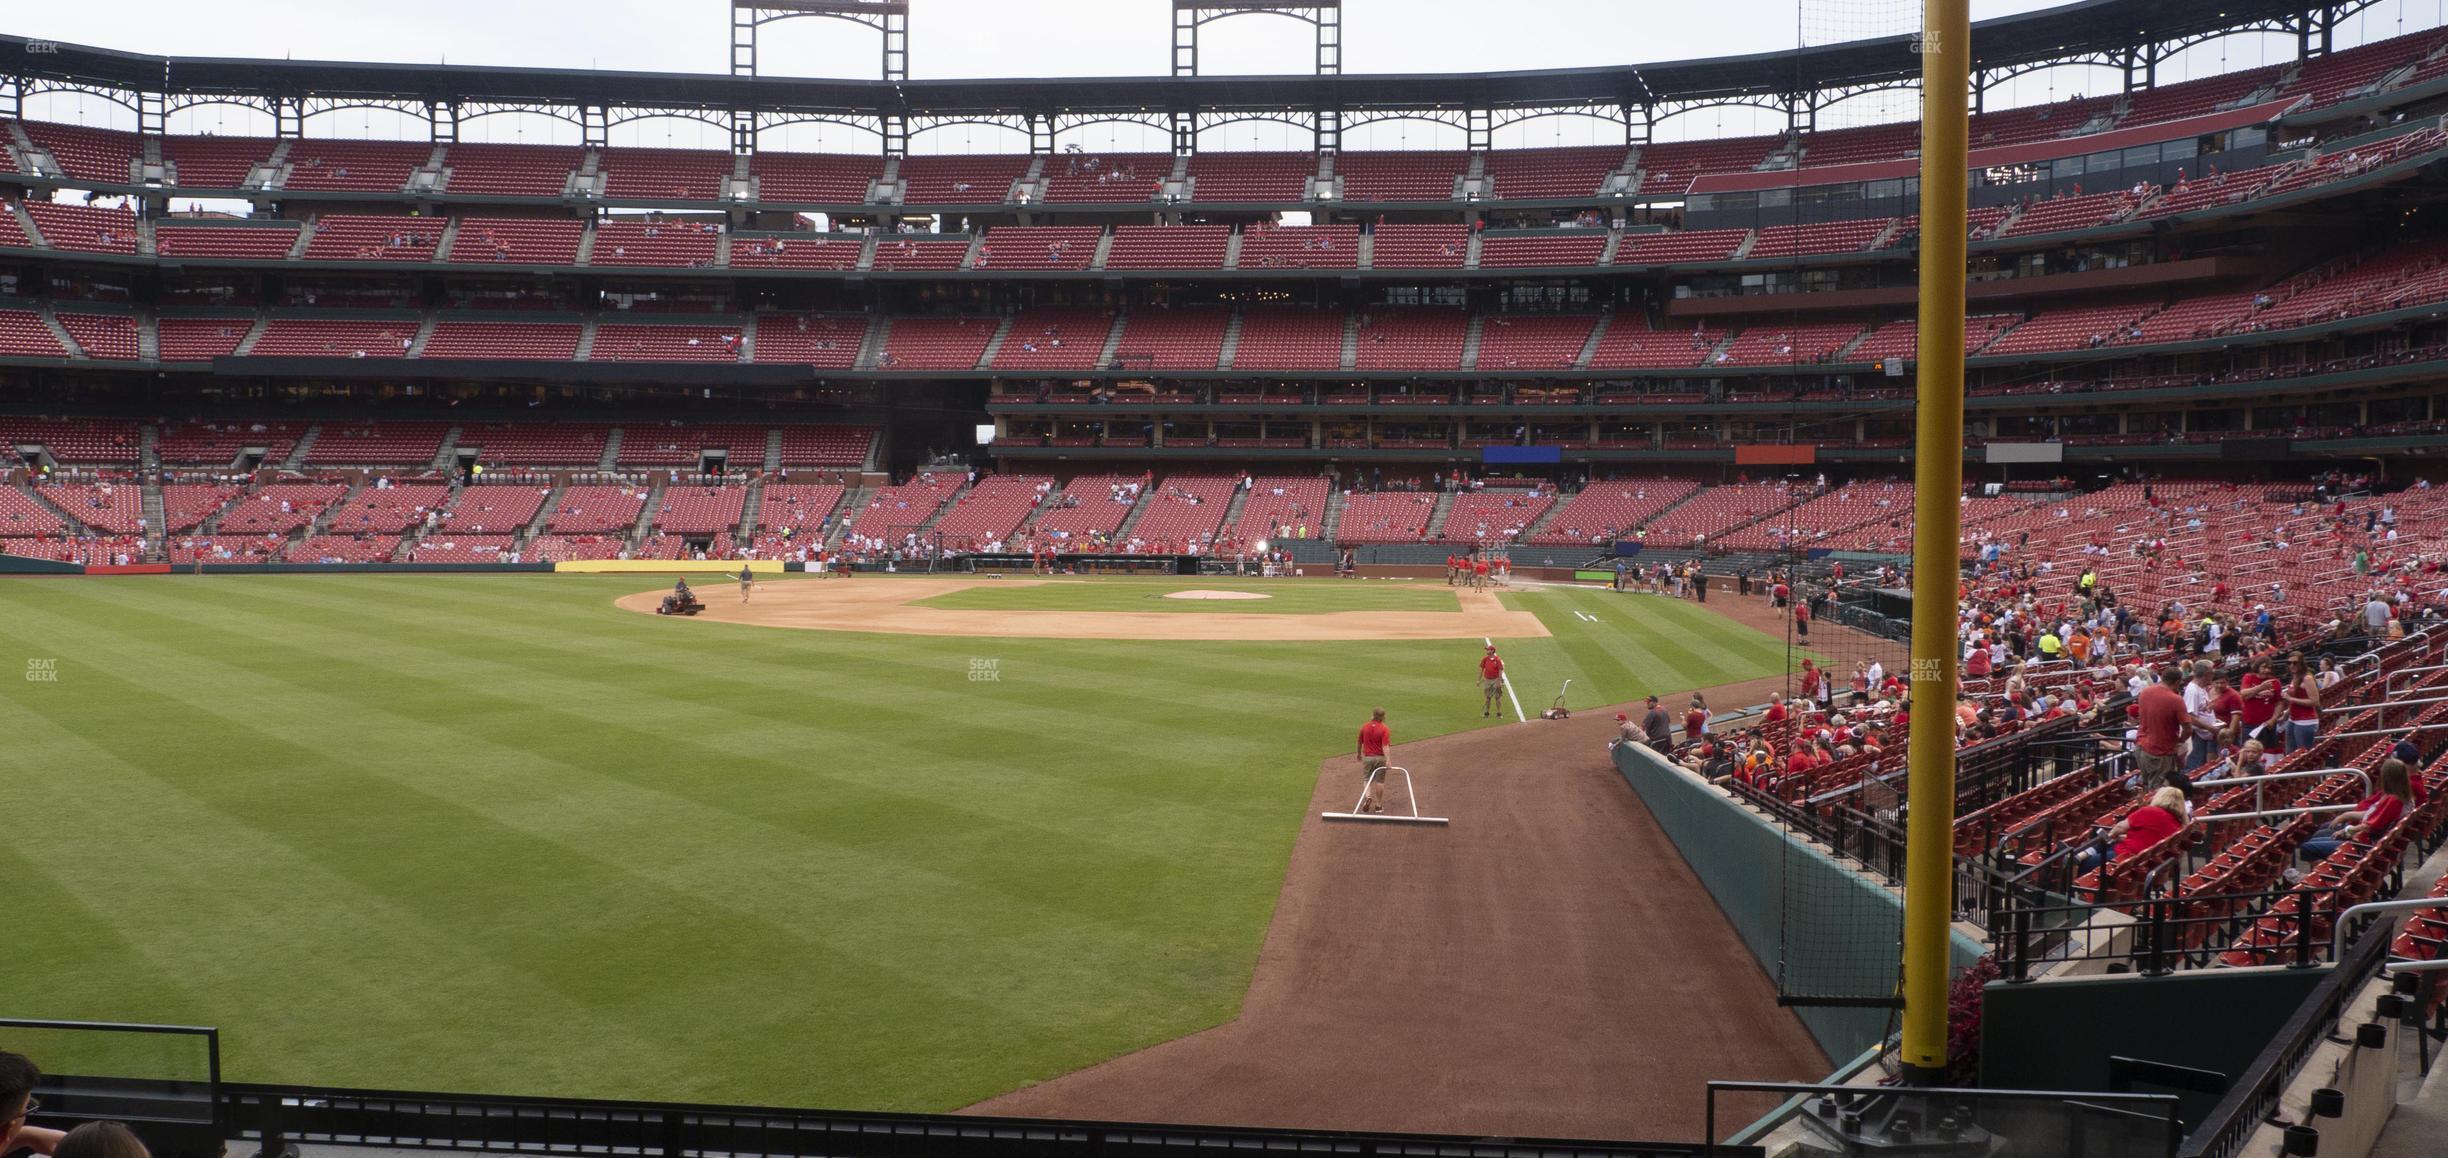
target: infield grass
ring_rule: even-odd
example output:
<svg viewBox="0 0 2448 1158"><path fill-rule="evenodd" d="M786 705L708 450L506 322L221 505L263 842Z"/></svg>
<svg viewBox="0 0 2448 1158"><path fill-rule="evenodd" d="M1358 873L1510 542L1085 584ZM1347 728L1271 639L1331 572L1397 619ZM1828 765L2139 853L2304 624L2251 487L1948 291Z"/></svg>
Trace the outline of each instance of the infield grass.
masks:
<svg viewBox="0 0 2448 1158"><path fill-rule="evenodd" d="M615 609L615 596L659 586L650 576L293 575L0 580L0 665L55 659L56 682L8 680L0 721L10 751L0 790L10 949L0 967L8 1014L219 1025L230 1078L346 1086L920 1110L947 1110L1229 1019L1244 992L1321 759L1345 751L1370 706L1388 707L1399 742L1481 725L1470 641L1307 644L972 639L792 631L660 618ZM1560 590L1507 595L1559 634L1504 645L1525 705L1536 711L1568 675L1580 706L1767 675L1784 661L1779 644L1682 603ZM1357 588L1393 607L1442 585L1263 583L1268 611ZM79 1047L46 1039L47 1065L70 1071Z"/></svg>

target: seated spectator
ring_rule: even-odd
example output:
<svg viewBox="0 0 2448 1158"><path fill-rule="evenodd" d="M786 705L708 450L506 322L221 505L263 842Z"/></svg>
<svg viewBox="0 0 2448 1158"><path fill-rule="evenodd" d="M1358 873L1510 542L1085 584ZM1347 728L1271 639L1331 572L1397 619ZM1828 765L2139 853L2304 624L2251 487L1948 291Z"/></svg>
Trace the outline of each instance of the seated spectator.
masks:
<svg viewBox="0 0 2448 1158"><path fill-rule="evenodd" d="M28 1125L27 1118L41 1107L32 1093L41 1076L39 1069L29 1058L17 1053L0 1051L0 1154L8 1154L24 1148L38 1154L53 1155L64 1136L61 1131Z"/></svg>
<svg viewBox="0 0 2448 1158"><path fill-rule="evenodd" d="M68 1132L53 1151L54 1158L150 1158L149 1151L140 1139L124 1124L113 1121L97 1121L81 1125Z"/></svg>
<svg viewBox="0 0 2448 1158"><path fill-rule="evenodd" d="M2304 842L2302 852L2306 859L2314 861L2324 860L2346 842L2372 840L2386 834L2403 817L2413 798L2410 771L2405 762L2392 758L2382 761L2372 794L2359 803L2355 809L2341 814Z"/></svg>
<svg viewBox="0 0 2448 1158"><path fill-rule="evenodd" d="M2189 811L2184 790L2173 786L2164 786L2155 791L2147 804L2137 808L2077 857L2076 871L2084 872L2145 850L2182 830L2188 819Z"/></svg>

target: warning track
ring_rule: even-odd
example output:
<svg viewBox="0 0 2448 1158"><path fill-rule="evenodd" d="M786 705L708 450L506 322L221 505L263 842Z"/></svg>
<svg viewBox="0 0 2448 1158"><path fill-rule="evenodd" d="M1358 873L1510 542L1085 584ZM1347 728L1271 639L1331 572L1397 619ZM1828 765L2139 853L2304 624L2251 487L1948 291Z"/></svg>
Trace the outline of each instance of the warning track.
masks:
<svg viewBox="0 0 2448 1158"><path fill-rule="evenodd" d="M1324 764L1240 1018L1235 1021L969 1107L976 1114L1543 1137L1691 1139L1703 1129L1703 1083L1710 1079L1817 1080L1828 1062L1794 1015L1776 1006L1773 986L1603 751L1613 709L1561 721L1497 727L1405 745L1397 717L1394 761L1414 770L1427 812L1452 818L1451 828L1320 821L1318 813L1350 808L1361 778L1353 756Z"/></svg>

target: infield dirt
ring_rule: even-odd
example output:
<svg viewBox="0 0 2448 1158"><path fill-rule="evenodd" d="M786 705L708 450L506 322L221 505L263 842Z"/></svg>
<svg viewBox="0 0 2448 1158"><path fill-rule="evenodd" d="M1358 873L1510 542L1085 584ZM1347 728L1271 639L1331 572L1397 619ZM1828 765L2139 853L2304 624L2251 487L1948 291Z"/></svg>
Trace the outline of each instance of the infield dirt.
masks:
<svg viewBox="0 0 2448 1158"><path fill-rule="evenodd" d="M708 584L702 620L786 628L945 636L1153 640L1282 641L1418 640L1545 637L1551 633L1533 613L1503 609L1494 592L1458 590L1459 612L1342 611L1305 615L1252 613L1216 616L1170 612L985 610L958 610L919 605L918 601L986 585L1002 588L1037 586L1047 581L972 578L868 578L763 584L749 602L736 601L718 585ZM667 591L660 589L620 597L619 607L651 614Z"/></svg>

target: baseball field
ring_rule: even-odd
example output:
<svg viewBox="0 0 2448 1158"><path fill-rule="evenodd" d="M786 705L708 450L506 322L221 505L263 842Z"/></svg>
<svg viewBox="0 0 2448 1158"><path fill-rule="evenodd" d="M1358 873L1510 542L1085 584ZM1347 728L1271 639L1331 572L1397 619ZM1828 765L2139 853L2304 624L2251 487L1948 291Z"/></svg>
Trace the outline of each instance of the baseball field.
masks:
<svg viewBox="0 0 2448 1158"><path fill-rule="evenodd" d="M1579 708L1776 674L1785 645L1688 602L1559 587L1461 598L1435 581L770 579L744 604L734 583L706 582L703 618L654 617L652 576L190 576L0 580L0 661L28 672L0 701L10 941L0 985L20 1015L220 1025L231 1078L335 1085L920 1110L955 1109L1231 1020L1241 1004L1322 771L1374 705L1387 707L1398 743L1501 724L1482 719L1475 679L1481 636L1497 638L1524 706L1536 713L1567 680ZM1164 599L1197 591L1268 597Z"/></svg>

